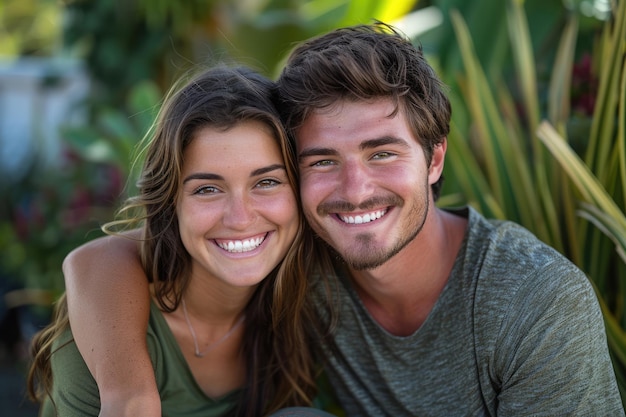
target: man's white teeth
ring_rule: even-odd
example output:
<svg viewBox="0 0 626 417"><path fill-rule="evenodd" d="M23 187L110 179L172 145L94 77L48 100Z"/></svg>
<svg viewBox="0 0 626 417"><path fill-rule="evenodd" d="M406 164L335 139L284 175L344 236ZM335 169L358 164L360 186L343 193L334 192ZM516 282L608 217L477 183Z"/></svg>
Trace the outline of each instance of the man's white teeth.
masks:
<svg viewBox="0 0 626 417"><path fill-rule="evenodd" d="M346 223L353 224L361 224L370 222L380 218L386 213L386 210L379 210L374 212L363 215L349 216L343 216L345 215L340 216L341 220L342 220Z"/></svg>
<svg viewBox="0 0 626 417"><path fill-rule="evenodd" d="M265 236L252 239L241 240L237 240L225 242L217 242L218 246L223 249L231 252L237 253L250 251L260 246L264 240Z"/></svg>

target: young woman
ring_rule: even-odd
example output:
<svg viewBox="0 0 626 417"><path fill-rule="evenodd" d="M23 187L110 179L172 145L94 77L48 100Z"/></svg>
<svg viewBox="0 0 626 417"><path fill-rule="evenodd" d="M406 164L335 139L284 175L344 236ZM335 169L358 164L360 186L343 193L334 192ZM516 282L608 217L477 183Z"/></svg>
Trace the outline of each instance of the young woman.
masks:
<svg viewBox="0 0 626 417"><path fill-rule="evenodd" d="M220 66L199 74L166 98L145 148L145 160L138 185L140 193L123 206L124 219L108 224L104 229L111 233L140 224L142 233L124 233L139 242L143 268L149 279L152 298L147 339L159 395L141 414L176 416L264 415L285 407L310 404L315 391L315 366L309 346L314 322L306 296L308 275L317 256L298 209L296 169L291 148L271 100L273 83L248 69ZM75 343L69 324L66 298L58 302L56 318L33 341L34 360L29 379L30 394L43 402L41 416L72 416L127 415L133 412L131 402L120 401L128 408L115 410L116 398L110 387L97 385L106 380L106 371L82 359L81 352L87 357L99 348L84 337L82 346ZM133 374L133 363L127 364L129 374ZM110 244L106 237L101 244Z"/></svg>

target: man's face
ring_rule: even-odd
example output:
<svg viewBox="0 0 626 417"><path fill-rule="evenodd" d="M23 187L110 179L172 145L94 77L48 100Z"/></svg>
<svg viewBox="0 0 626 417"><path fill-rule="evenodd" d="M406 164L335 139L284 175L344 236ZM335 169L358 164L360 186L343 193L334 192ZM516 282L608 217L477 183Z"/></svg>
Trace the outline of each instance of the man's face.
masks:
<svg viewBox="0 0 626 417"><path fill-rule="evenodd" d="M301 195L305 215L314 230L328 243L355 269L371 269L383 264L402 249L416 237L425 222L431 200L429 196L430 185L440 177L441 167L429 169L423 150L410 130L402 109L390 118L394 106L390 99L380 99L373 101L341 101L328 109L316 111L307 118L296 134L301 182ZM443 147L437 147L432 160L443 166Z"/></svg>

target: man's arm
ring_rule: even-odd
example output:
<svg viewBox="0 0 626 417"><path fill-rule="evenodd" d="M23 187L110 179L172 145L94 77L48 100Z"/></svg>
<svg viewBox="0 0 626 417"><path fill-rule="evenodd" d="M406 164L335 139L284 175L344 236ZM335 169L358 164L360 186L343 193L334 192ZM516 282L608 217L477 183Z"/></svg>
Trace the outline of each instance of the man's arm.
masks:
<svg viewBox="0 0 626 417"><path fill-rule="evenodd" d="M66 258L63 264L71 328L77 345L99 388L102 407L100 416L161 416L161 407L154 372L146 344L146 336L150 306L149 284L140 262L137 240L108 236L85 244L71 252ZM131 232L131 237L139 238L139 232Z"/></svg>

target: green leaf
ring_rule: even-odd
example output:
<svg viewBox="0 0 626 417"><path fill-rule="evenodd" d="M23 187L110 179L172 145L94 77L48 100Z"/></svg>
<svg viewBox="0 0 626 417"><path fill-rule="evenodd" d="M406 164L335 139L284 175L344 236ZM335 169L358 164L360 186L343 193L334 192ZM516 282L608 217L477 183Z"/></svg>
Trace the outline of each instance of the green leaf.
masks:
<svg viewBox="0 0 626 417"><path fill-rule="evenodd" d="M599 181L590 170L559 134L549 122L545 121L541 123L537 132L538 136L561 165L582 195L585 201L596 206L608 215L617 221L620 226L626 228L626 218L621 210L616 204Z"/></svg>
<svg viewBox="0 0 626 417"><path fill-rule="evenodd" d="M620 224L619 220L613 218L591 204L583 203L582 205L582 209L578 211L580 216L590 221L601 231L615 243L616 247L616 251L625 264L626 262L626 225Z"/></svg>
<svg viewBox="0 0 626 417"><path fill-rule="evenodd" d="M548 91L548 111L549 119L557 128L565 125L570 115L570 89L572 78L572 70L576 46L576 40L578 33L578 20L576 14L571 14L568 20L567 24L560 41Z"/></svg>
<svg viewBox="0 0 626 417"><path fill-rule="evenodd" d="M101 163L112 162L116 160L116 156L115 149L94 129L87 127L80 127L76 128L68 128L62 129L62 136L66 143L82 158L91 163Z"/></svg>
<svg viewBox="0 0 626 417"><path fill-rule="evenodd" d="M115 140L122 140L121 138L135 137L137 133L133 125L131 124L127 115L112 109L105 109L100 113L98 121L106 133Z"/></svg>
<svg viewBox="0 0 626 417"><path fill-rule="evenodd" d="M128 106L131 120L142 134L146 132L154 121L159 109L163 94L157 84L151 81L144 81L131 90L128 100Z"/></svg>
<svg viewBox="0 0 626 417"><path fill-rule="evenodd" d="M369 0L353 0L348 2L348 10L345 16L340 23L340 26L352 25L360 23L369 23L373 18L387 23L390 23L406 14L413 9L419 0L397 0L391 1Z"/></svg>

